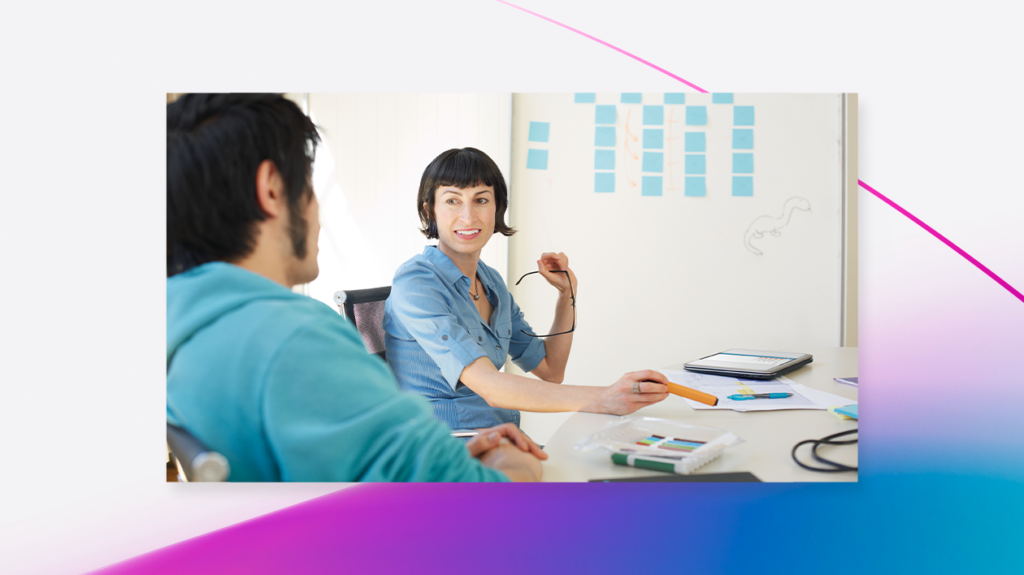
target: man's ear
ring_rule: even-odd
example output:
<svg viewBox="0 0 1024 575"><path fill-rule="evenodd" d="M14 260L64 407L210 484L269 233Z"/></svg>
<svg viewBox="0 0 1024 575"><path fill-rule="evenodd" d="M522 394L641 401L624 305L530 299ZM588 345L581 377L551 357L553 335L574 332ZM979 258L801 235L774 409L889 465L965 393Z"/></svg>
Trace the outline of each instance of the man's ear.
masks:
<svg viewBox="0 0 1024 575"><path fill-rule="evenodd" d="M257 200L264 213L273 218L279 217L284 214L286 199L284 193L283 180L276 165L271 160L264 160L259 165L256 174L256 192Z"/></svg>

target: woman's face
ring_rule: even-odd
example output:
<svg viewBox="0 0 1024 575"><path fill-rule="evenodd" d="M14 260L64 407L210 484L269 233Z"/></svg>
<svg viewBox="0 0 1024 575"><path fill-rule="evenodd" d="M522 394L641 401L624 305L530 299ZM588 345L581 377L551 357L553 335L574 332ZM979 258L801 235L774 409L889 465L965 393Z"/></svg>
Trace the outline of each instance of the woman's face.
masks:
<svg viewBox="0 0 1024 575"><path fill-rule="evenodd" d="M435 193L434 214L442 251L451 256L455 254L470 255L474 254L478 255L494 233L495 225L495 203L493 186L481 186L466 188L448 187L438 187Z"/></svg>

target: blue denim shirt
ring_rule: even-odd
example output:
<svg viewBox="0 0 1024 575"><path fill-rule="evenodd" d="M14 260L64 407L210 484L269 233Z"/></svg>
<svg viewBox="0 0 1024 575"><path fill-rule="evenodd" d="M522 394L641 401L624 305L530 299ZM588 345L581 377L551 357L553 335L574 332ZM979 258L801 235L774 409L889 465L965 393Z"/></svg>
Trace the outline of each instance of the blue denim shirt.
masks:
<svg viewBox="0 0 1024 575"><path fill-rule="evenodd" d="M484 322L469 295L470 279L461 272L451 259L434 246L427 246L422 253L409 260L397 270L385 309L384 327L387 360L403 390L418 393L430 401L435 417L454 429L488 427L508 422L519 424L519 411L492 407L482 398L459 380L462 371L477 359L486 356L500 370L509 355L522 370L529 372L537 367L546 354L542 340L524 335L520 330L534 333L497 272L481 261L477 272L493 310L489 325Z"/></svg>

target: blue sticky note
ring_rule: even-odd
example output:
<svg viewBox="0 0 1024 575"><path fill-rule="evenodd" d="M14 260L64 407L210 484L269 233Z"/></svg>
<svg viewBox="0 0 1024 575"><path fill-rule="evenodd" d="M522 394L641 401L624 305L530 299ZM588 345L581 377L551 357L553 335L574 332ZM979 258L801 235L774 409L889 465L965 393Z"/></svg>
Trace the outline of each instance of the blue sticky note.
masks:
<svg viewBox="0 0 1024 575"><path fill-rule="evenodd" d="M595 103L596 99L596 93L575 93L574 98L574 103Z"/></svg>
<svg viewBox="0 0 1024 575"><path fill-rule="evenodd" d="M595 172L595 180L594 189L595 193L613 193L615 190L615 174L607 172Z"/></svg>
<svg viewBox="0 0 1024 575"><path fill-rule="evenodd" d="M663 149L664 141L662 129L643 129L643 149Z"/></svg>
<svg viewBox="0 0 1024 575"><path fill-rule="evenodd" d="M664 125L664 110L663 106L643 106L643 125Z"/></svg>
<svg viewBox="0 0 1024 575"><path fill-rule="evenodd" d="M685 93L665 93L664 98L664 104L685 104Z"/></svg>
<svg viewBox="0 0 1024 575"><path fill-rule="evenodd" d="M549 138L549 123L545 122L532 122L531 120L529 127L529 133L528 140L535 142L548 142Z"/></svg>
<svg viewBox="0 0 1024 575"><path fill-rule="evenodd" d="M642 176L642 185L641 196L662 196L662 176Z"/></svg>
<svg viewBox="0 0 1024 575"><path fill-rule="evenodd" d="M533 169L546 170L548 163L548 150L533 149L529 149L528 152L527 165L527 169Z"/></svg>
<svg viewBox="0 0 1024 575"><path fill-rule="evenodd" d="M599 149L595 151L595 161L594 168L604 170L604 169L611 170L615 169L615 150L607 150Z"/></svg>
<svg viewBox="0 0 1024 575"><path fill-rule="evenodd" d="M595 133L595 146L606 147L614 147L616 140L616 128L612 127L597 127Z"/></svg>
<svg viewBox="0 0 1024 575"><path fill-rule="evenodd" d="M685 156L684 173L687 174L706 174L706 160L704 154L688 154Z"/></svg>
<svg viewBox="0 0 1024 575"><path fill-rule="evenodd" d="M626 103L637 104L641 103L642 99L642 93L621 93L621 103Z"/></svg>
<svg viewBox="0 0 1024 575"><path fill-rule="evenodd" d="M616 120L616 105L597 105L595 108L595 124L615 124Z"/></svg>
<svg viewBox="0 0 1024 575"><path fill-rule="evenodd" d="M733 93L713 93L712 96L712 104L733 104Z"/></svg>
<svg viewBox="0 0 1024 575"><path fill-rule="evenodd" d="M689 132L685 134L685 143L684 150L687 152L706 152L706 144L705 133L701 132Z"/></svg>
<svg viewBox="0 0 1024 575"><path fill-rule="evenodd" d="M684 195L690 197L702 197L706 196L706 178L702 176L687 176L685 179L685 190Z"/></svg>
<svg viewBox="0 0 1024 575"><path fill-rule="evenodd" d="M733 173L742 174L752 174L754 170L754 161L753 154L749 153L733 153Z"/></svg>
<svg viewBox="0 0 1024 575"><path fill-rule="evenodd" d="M706 106L688 106L686 109L686 125L707 125L707 117Z"/></svg>
<svg viewBox="0 0 1024 575"><path fill-rule="evenodd" d="M734 125L739 126L753 126L755 117L754 112L754 106L734 106Z"/></svg>
<svg viewBox="0 0 1024 575"><path fill-rule="evenodd" d="M732 145L733 149L753 149L753 129L733 129L733 143Z"/></svg>
<svg viewBox="0 0 1024 575"><path fill-rule="evenodd" d="M663 170L663 153L659 152L651 152L645 151L643 152L642 167L642 172L648 172L661 173Z"/></svg>
<svg viewBox="0 0 1024 575"><path fill-rule="evenodd" d="M732 187L732 196L744 196L749 197L753 195L753 178L749 176L733 176Z"/></svg>
<svg viewBox="0 0 1024 575"><path fill-rule="evenodd" d="M849 405L851 406L838 407L834 409L835 412L858 420L858 405Z"/></svg>

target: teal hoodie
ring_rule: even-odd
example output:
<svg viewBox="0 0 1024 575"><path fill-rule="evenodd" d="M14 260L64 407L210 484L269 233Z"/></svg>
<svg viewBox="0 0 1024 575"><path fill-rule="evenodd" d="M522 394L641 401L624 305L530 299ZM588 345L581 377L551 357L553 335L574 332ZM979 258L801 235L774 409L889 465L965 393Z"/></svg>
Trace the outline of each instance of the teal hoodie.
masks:
<svg viewBox="0 0 1024 575"><path fill-rule="evenodd" d="M448 428L434 419L425 399L400 392L391 372L379 357L368 354L356 329L329 307L237 266L215 261L167 279L167 420L188 430L206 446L224 455L231 465L231 481L508 481L507 477L470 457L463 443L449 436Z"/></svg>

